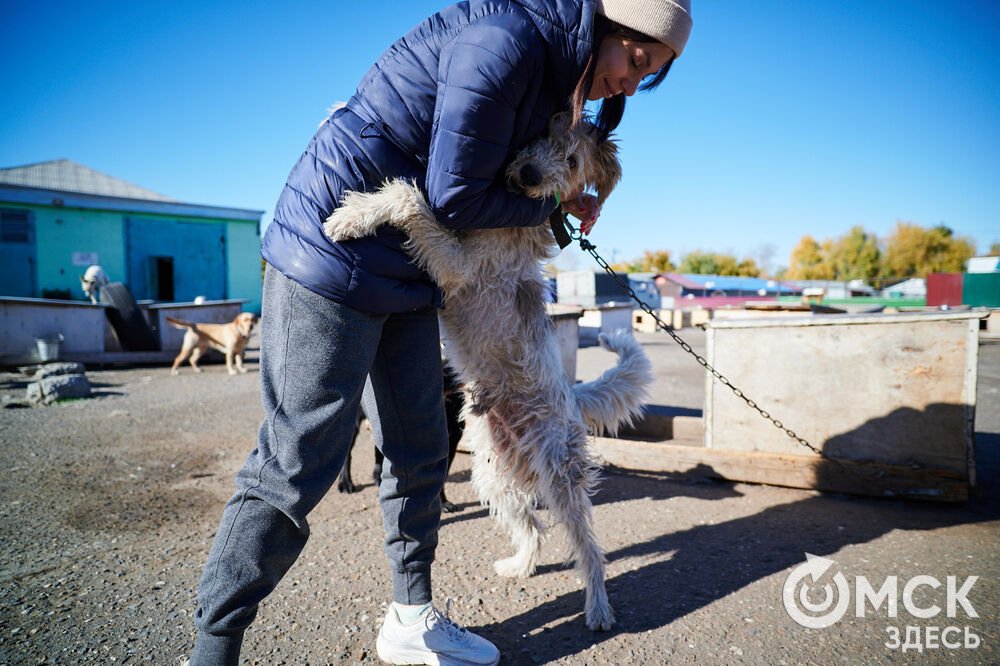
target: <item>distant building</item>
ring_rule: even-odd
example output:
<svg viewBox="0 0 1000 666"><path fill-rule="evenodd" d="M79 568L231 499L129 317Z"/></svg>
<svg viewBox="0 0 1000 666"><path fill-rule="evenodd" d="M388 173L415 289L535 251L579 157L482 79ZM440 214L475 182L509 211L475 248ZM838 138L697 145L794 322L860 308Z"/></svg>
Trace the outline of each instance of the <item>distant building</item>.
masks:
<svg viewBox="0 0 1000 666"><path fill-rule="evenodd" d="M1000 272L1000 256L986 256L984 257L974 257L969 259L967 273L985 273Z"/></svg>
<svg viewBox="0 0 1000 666"><path fill-rule="evenodd" d="M1000 257L996 256L976 257L969 260L967 271L963 279L962 299L963 303L974 307L981 307L1000 308Z"/></svg>
<svg viewBox="0 0 1000 666"><path fill-rule="evenodd" d="M747 302L773 300L780 296L794 296L801 293L801 289L784 282L763 278L690 274L664 273L656 276L655 283L661 297L661 307L671 309L693 308L697 307L708 308L739 305Z"/></svg>
<svg viewBox="0 0 1000 666"><path fill-rule="evenodd" d="M884 286L880 293L881 297L894 298L918 298L922 299L926 298L927 292L926 280L921 278L911 278L896 283Z"/></svg>
<svg viewBox="0 0 1000 666"><path fill-rule="evenodd" d="M247 310L261 311L260 221L263 211L184 203L65 159L0 169L0 295L30 297L56 296L83 299L78 276L91 264L101 265L111 280L126 283L136 300L189 301L202 295L206 300L248 298Z"/></svg>
<svg viewBox="0 0 1000 666"><path fill-rule="evenodd" d="M576 305L587 308L620 303L634 302L628 292L608 273L584 270L582 271L561 271L556 275L557 285L556 291L558 302L562 304ZM652 279L655 273L633 273L619 275L626 282L638 298L652 308L660 308L659 297Z"/></svg>
<svg viewBox="0 0 1000 666"><path fill-rule="evenodd" d="M828 300L842 300L857 297L868 297L877 295L877 290L859 279L846 281L826 280L787 280L782 283L800 290L811 289L823 289L824 298Z"/></svg>
<svg viewBox="0 0 1000 666"><path fill-rule="evenodd" d="M974 307L982 307L1000 309L1000 269L999 271L958 273L932 273L928 275L926 305L932 307L964 305Z"/></svg>

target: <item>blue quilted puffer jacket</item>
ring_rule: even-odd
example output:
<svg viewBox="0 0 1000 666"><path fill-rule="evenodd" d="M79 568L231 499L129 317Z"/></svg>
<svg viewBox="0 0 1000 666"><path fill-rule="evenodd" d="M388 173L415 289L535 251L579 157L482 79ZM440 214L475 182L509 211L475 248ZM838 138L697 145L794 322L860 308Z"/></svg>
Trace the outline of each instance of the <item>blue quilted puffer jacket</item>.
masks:
<svg viewBox="0 0 1000 666"><path fill-rule="evenodd" d="M590 55L595 0L473 0L456 4L427 19L390 47L365 76L353 97L321 126L288 178L262 242L262 255L273 267L310 290L357 309L381 314L441 305L441 293L402 249L404 234L384 224L375 236L333 244L323 233L322 224L347 191L374 191L389 178L405 177L418 182L441 223L455 229L531 226L543 223L556 205L554 199L537 201L506 189L502 172L517 151L542 134L551 115L564 109Z"/></svg>

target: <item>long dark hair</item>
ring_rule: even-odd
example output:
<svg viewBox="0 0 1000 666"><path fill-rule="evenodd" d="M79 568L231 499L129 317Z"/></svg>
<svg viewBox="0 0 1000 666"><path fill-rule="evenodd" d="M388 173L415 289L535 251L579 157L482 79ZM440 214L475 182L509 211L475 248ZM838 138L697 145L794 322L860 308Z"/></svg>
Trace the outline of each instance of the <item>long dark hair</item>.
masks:
<svg viewBox="0 0 1000 666"><path fill-rule="evenodd" d="M595 14L593 40L591 54L584 71L570 99L570 105L574 125L584 118L584 109L593 80L600 48L605 37L614 36L640 43L652 43L660 41L642 33L612 21L600 14ZM619 125L625 111L626 95L618 94L601 102L601 106L593 121L600 131L602 141ZM655 89L666 76L674 59L670 59L658 72L645 79L638 88L639 92Z"/></svg>

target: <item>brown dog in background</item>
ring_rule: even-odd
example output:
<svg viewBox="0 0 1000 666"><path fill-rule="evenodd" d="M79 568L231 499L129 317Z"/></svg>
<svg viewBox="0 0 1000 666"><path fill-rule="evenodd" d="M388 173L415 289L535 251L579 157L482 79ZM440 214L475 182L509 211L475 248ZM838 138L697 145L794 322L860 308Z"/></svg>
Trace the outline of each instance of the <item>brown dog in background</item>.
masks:
<svg viewBox="0 0 1000 666"><path fill-rule="evenodd" d="M178 374L178 367L190 354L190 364L195 372L202 372L196 363L209 347L225 354L227 370L230 375L247 372L243 366L243 354L249 339L251 331L257 320L256 314L248 313L241 313L232 322L220 324L214 323L192 323L167 316L165 320L178 328L187 330L184 336L181 350L175 359L171 371L172 376Z"/></svg>

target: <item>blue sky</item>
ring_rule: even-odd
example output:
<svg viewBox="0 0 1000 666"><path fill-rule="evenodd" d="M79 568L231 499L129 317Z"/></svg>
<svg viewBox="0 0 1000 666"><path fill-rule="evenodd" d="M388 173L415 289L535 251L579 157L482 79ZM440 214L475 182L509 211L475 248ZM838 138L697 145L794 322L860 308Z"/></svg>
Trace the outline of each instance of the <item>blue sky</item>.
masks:
<svg viewBox="0 0 1000 666"><path fill-rule="evenodd" d="M590 238L609 259L633 259L646 250L670 249L675 258L697 249L754 257L773 268L787 265L790 251L803 234L833 238L856 224L885 237L899 219L929 226L942 223L975 240L981 252L1000 239L1000 5L992 0L806 2L693 0L694 29L687 49L659 90L632 98L618 133L625 176ZM333 102L347 99L370 64L394 40L444 4L436 2L240 2L57 2L0 4L0 168L64 157L183 201L264 210L266 225L288 172ZM564 252L558 263L563 268L590 268L594 262L576 250Z"/></svg>

